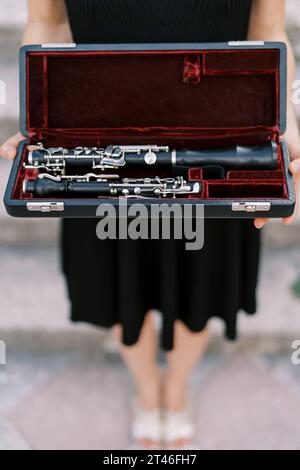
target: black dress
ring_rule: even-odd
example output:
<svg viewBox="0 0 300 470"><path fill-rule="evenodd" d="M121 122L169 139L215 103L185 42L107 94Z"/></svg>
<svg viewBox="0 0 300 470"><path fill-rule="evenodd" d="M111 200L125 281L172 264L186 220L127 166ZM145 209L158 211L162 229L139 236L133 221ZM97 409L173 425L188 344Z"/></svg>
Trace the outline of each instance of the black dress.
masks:
<svg viewBox="0 0 300 470"><path fill-rule="evenodd" d="M240 309L252 315L256 308L256 291L259 254L259 233L250 220L207 220L205 224L205 245L201 251L185 251L185 240L112 240L100 241L96 236L96 219L64 219L62 227L62 254L63 270L66 276L71 306L71 319L106 327L119 323L123 326L123 341L127 346L137 342L145 314L151 307L163 311L161 346L165 351L173 348L173 325L175 319L180 319L193 331L201 331L212 316L223 318L226 327L225 332L228 339L235 339L237 314ZM183 42L213 42L246 39L251 4L249 0L67 0L68 13L75 43Z"/></svg>

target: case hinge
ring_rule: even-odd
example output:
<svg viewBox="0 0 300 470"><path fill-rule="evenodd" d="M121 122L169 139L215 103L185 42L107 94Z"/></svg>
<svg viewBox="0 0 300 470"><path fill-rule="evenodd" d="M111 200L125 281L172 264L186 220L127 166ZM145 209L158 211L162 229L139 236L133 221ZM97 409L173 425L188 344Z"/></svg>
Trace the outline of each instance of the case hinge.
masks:
<svg viewBox="0 0 300 470"><path fill-rule="evenodd" d="M62 202L28 202L27 205L27 210L30 211L36 211L46 213L52 212L59 211L59 212L64 211L64 203Z"/></svg>
<svg viewBox="0 0 300 470"><path fill-rule="evenodd" d="M76 47L76 43L45 43L40 45L42 46L40 47L45 48L74 48Z"/></svg>
<svg viewBox="0 0 300 470"><path fill-rule="evenodd" d="M269 202L235 202L233 203L232 204L232 211L239 212L246 212L251 213L263 211L270 211L271 207L271 203Z"/></svg>
<svg viewBox="0 0 300 470"><path fill-rule="evenodd" d="M228 44L228 46L232 47L247 46L262 46L264 45L264 41L229 41Z"/></svg>

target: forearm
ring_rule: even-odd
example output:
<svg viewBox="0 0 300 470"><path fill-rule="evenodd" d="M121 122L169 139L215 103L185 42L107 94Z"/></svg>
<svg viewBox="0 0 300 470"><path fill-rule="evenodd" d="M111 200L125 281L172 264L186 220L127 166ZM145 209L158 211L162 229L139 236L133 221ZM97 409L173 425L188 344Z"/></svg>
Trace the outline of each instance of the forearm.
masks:
<svg viewBox="0 0 300 470"><path fill-rule="evenodd" d="M285 30L285 2L281 0L253 0L253 4L251 14L249 26L248 37L249 40L260 40L278 42L284 42L287 47L287 114L288 128L293 127L293 133L298 133L296 114L292 99L292 85L296 76L295 55Z"/></svg>
<svg viewBox="0 0 300 470"><path fill-rule="evenodd" d="M72 36L69 24L65 3L63 0L43 0L42 2L39 0L28 0L28 19L23 33L22 44L37 44L47 42L51 42L55 43L60 42L68 42L72 41Z"/></svg>
<svg viewBox="0 0 300 470"><path fill-rule="evenodd" d="M28 0L28 21L31 23L37 22L49 25L54 25L65 24L68 20L67 12L64 0Z"/></svg>

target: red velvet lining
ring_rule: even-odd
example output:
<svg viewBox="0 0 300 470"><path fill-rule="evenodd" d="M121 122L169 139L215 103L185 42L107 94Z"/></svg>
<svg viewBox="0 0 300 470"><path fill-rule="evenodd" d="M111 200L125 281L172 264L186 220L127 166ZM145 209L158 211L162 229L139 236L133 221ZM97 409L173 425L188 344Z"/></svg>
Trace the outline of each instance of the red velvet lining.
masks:
<svg viewBox="0 0 300 470"><path fill-rule="evenodd" d="M105 146L109 144L145 144L152 143L168 145L172 148L213 148L236 145L256 145L272 139L278 142L280 133L279 124L279 50L253 49L247 50L111 52L107 51L77 52L73 51L53 52L28 52L26 60L26 123L31 143L41 141L47 146ZM225 180L203 180L202 169L193 168L189 169L189 178L203 183L202 195L188 197L197 199L276 198L287 198L287 192L281 148L278 144L278 169L274 171L228 171ZM31 194L22 194L22 182L24 178L35 178L35 172L25 172L21 163L12 196L17 199L32 199ZM122 169L120 176L129 176L127 169ZM138 176L150 176L148 168ZM22 164L28 152L24 149L22 157Z"/></svg>
<svg viewBox="0 0 300 470"><path fill-rule="evenodd" d="M253 145L266 142L271 139L278 140L279 132L276 128L269 128L262 126L257 128L215 129L184 129L180 128L176 129L134 128L124 128L119 130L111 129L92 129L88 130L84 129L48 129L45 131L38 129L32 130L29 136L31 142L43 142L45 146L58 146L63 145L67 147L84 146L95 146L103 147L112 143L117 144L121 142L123 145L153 143L163 145L170 145L175 148L217 148L235 145L237 143L240 145Z"/></svg>
<svg viewBox="0 0 300 470"><path fill-rule="evenodd" d="M208 184L208 199L234 199L251 198L256 199L269 197L267 198L284 198L284 191L282 183L274 180L264 181L260 180L258 181L254 180L246 183L245 181L233 180L234 181L224 183L219 181L212 183L211 180Z"/></svg>
<svg viewBox="0 0 300 470"><path fill-rule="evenodd" d="M204 186L202 194L202 199L236 199L243 198L260 199L264 198L273 199L279 198L287 199L288 197L281 145L278 145L278 169L273 171L228 171L225 180L213 180L203 181L203 172L201 168L190 168L188 177L192 181L202 181Z"/></svg>
<svg viewBox="0 0 300 470"><path fill-rule="evenodd" d="M84 52L29 52L27 58L27 126L31 136L48 137L52 130L60 132L61 145L66 145L63 141L64 136L83 136L88 129L89 140L98 139L110 128L112 132L110 139L120 139L117 130L133 139L143 133L150 143L156 141L161 132L166 132L169 143L175 142L180 145L179 135L190 131L189 144L194 138L201 147L206 146L206 137L213 132L220 135L233 134L232 142L240 129L255 138L255 129L260 127L266 140L271 128L278 128L278 94L279 62L278 51L258 49L246 51L171 51L117 52L104 51Z"/></svg>
<svg viewBox="0 0 300 470"><path fill-rule="evenodd" d="M278 68L278 51L272 50L265 50L258 54L256 50L250 50L245 53L240 51L226 51L226 55L223 51L216 51L208 54L204 54L203 59L203 70L205 74L219 74L217 73L225 74L239 74L274 73Z"/></svg>

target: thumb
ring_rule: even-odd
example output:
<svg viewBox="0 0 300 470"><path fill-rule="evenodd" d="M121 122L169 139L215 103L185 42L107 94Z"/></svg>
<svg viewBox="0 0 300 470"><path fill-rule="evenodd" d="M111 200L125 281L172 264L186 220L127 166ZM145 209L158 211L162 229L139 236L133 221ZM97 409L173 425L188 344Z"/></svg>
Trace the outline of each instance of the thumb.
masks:
<svg viewBox="0 0 300 470"><path fill-rule="evenodd" d="M290 166L290 170L296 180L298 180L300 177L300 158L298 158L291 162Z"/></svg>
<svg viewBox="0 0 300 470"><path fill-rule="evenodd" d="M1 147L0 145L0 156L2 156L7 159L11 160L15 158L17 150L17 147L20 142L26 138L19 132L13 136L6 141Z"/></svg>

